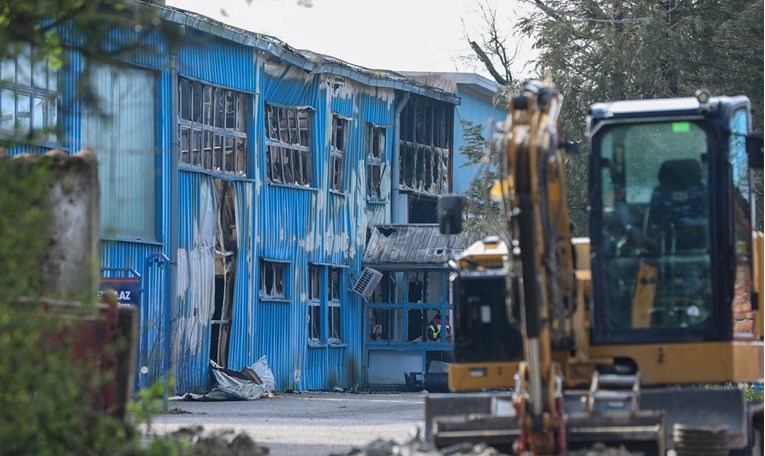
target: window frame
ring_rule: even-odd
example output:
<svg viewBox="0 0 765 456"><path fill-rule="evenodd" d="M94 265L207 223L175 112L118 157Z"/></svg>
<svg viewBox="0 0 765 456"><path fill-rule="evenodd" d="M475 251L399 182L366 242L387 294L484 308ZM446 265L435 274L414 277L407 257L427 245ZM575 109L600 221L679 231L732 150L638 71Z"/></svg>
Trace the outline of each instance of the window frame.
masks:
<svg viewBox="0 0 765 456"><path fill-rule="evenodd" d="M283 106L267 102L264 103L266 178L268 183L274 185L284 185L299 188L311 188L313 184L313 157L311 143L311 136L313 132L313 122L312 107Z"/></svg>
<svg viewBox="0 0 765 456"><path fill-rule="evenodd" d="M57 144L61 101L59 72L50 66L48 60L36 60L37 53L31 44L22 43L19 54L0 63L0 135L16 138L24 138L31 137L42 145L52 145ZM27 111L19 111L20 100L26 98ZM29 75L23 75L20 69L25 62ZM12 69L13 74L12 79L6 78L6 72ZM5 97L10 97L12 101L5 103ZM7 128L5 124L10 121L13 125ZM39 106L40 114L36 116L37 106ZM19 123L26 122L25 126ZM43 124L38 127L36 123Z"/></svg>
<svg viewBox="0 0 765 456"><path fill-rule="evenodd" d="M382 194L382 178L384 166L385 149L387 144L387 131L386 127L370 124L368 126L368 138L366 164L367 194L367 200L373 202L381 202L385 200ZM375 139L381 139L381 144Z"/></svg>
<svg viewBox="0 0 765 456"><path fill-rule="evenodd" d="M347 266L316 263L309 263L308 272L308 290L307 309L308 315L307 334L308 344L312 346L323 346L327 345L334 346L345 345L342 339L342 314L343 310L342 293L345 276L343 271L347 270ZM313 323L317 320L318 329Z"/></svg>
<svg viewBox="0 0 765 456"><path fill-rule="evenodd" d="M418 96L412 96L401 114L401 131L399 139L399 164L400 169L398 185L401 191L429 195L439 195L449 189L449 169L451 162L452 122L451 120L453 109L449 104Z"/></svg>
<svg viewBox="0 0 765 456"><path fill-rule="evenodd" d="M329 344L342 344L342 308L340 294L342 287L343 275L342 273L343 269L330 265L327 269L327 278L328 276L327 287L328 291L327 296L327 340Z"/></svg>
<svg viewBox="0 0 765 456"><path fill-rule="evenodd" d="M249 103L248 94L230 89L204 83L185 77L178 77L178 142L179 146L178 159L179 164L221 173L246 177L248 174L247 107ZM201 105L196 101L201 99Z"/></svg>
<svg viewBox="0 0 765 456"><path fill-rule="evenodd" d="M260 264L258 296L261 300L274 301L289 301L290 297L288 280L290 263L261 258ZM270 267L273 272L271 273L272 283L271 288L272 292L268 293L267 285L268 279L268 270ZM278 279L281 274L281 292L277 292Z"/></svg>
<svg viewBox="0 0 765 456"><path fill-rule="evenodd" d="M332 122L330 144L330 151L329 182L330 190L334 192L342 193L344 189L344 158L347 148L349 132L350 119L335 113L332 116Z"/></svg>
<svg viewBox="0 0 765 456"><path fill-rule="evenodd" d="M314 263L309 263L308 319L308 340L309 344L321 344L323 339L322 334L323 327L321 294L322 284L322 270L321 266Z"/></svg>

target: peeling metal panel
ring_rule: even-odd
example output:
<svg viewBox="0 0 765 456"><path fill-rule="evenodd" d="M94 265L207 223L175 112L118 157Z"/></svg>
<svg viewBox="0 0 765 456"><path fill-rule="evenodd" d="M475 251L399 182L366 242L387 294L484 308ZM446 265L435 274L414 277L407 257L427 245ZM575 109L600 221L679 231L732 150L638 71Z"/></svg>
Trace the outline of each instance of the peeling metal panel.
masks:
<svg viewBox="0 0 765 456"><path fill-rule="evenodd" d="M172 328L173 362L175 366L177 390L197 392L208 388L208 374L210 343L210 325L214 304L214 239L216 219L215 200L212 179L208 174L179 171L179 228L177 282L177 296L170 298L176 302L171 320Z"/></svg>
<svg viewBox="0 0 765 456"><path fill-rule="evenodd" d="M363 259L363 264L426 264L441 265L445 263L452 257L462 251L466 244L466 240L463 235L440 235L438 225L378 225L374 230Z"/></svg>
<svg viewBox="0 0 765 456"><path fill-rule="evenodd" d="M238 251L237 256L237 267L232 320L232 332L229 347L229 365L236 367L247 367L261 355L254 352L253 341L255 335L254 320L254 260L256 259L253 235L255 226L255 212L253 208L253 184L249 182L234 182L236 189L237 218L236 222Z"/></svg>

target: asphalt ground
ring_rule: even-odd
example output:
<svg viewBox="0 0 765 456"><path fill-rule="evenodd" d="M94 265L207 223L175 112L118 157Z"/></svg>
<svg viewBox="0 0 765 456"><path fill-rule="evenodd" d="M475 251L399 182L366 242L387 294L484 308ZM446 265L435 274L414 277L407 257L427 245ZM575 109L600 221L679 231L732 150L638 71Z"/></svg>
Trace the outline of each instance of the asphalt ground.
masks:
<svg viewBox="0 0 765 456"><path fill-rule="evenodd" d="M274 397L248 401L203 402L199 401L170 401L169 412L155 417L151 420L151 431L161 434L192 426L203 426L205 432L215 432L229 429L238 432L245 432L260 445L268 447L272 456L321 456L347 453L354 447L364 447L376 439L391 440L403 443L424 432L424 393L363 393L312 392L296 394L279 394Z"/></svg>

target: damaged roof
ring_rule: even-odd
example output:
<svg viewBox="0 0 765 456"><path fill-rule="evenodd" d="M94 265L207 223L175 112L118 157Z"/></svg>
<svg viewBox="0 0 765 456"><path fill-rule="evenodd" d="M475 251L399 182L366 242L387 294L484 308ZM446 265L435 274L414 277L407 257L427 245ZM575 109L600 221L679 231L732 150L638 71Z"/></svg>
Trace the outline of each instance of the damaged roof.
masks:
<svg viewBox="0 0 765 456"><path fill-rule="evenodd" d="M195 13L167 5L152 4L153 7L159 8L161 19L217 36L262 51L308 72L336 74L372 87L380 87L406 91L425 96L456 105L460 105L460 98L453 94L435 87L428 87L408 77L390 70L369 69L326 55L307 50L300 50L275 37L238 28ZM140 0L148 4L148 0Z"/></svg>
<svg viewBox="0 0 765 456"><path fill-rule="evenodd" d="M466 239L463 234L453 235L444 235L440 234L438 225L424 224L377 225L374 229L363 259L364 265L377 266L388 264L437 265L443 265L451 258L460 253L467 244Z"/></svg>

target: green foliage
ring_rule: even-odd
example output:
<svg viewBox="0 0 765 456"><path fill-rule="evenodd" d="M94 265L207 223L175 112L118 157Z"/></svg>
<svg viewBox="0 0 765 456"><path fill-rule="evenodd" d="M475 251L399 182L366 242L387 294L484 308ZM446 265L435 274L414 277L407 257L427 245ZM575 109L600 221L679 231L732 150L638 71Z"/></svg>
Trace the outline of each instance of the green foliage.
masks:
<svg viewBox="0 0 765 456"><path fill-rule="evenodd" d="M584 133L587 109L592 103L625 99L692 96L697 89L706 88L716 95L747 95L752 102L753 128L760 131L763 126L763 0L715 0L699 2L669 2L653 0L642 0L630 2L599 0L545 0L535 2L536 9L519 23L521 32L534 39L539 56L536 62L539 75L550 75L565 97L560 118L562 138L586 144ZM566 158L566 165L571 216L577 225L577 234L587 234L587 174L586 151L582 155ZM758 201L762 202L762 181L759 176L754 186Z"/></svg>
<svg viewBox="0 0 765 456"><path fill-rule="evenodd" d="M24 160L8 160L5 166L0 166L0 228L0 263L4 272L0 274L0 304L10 302L21 296L28 296L38 289L41 282L41 272L39 267L44 250L43 241L44 233L51 216L45 211L44 203L51 177L50 171L45 166L31 166Z"/></svg>
<svg viewBox="0 0 765 456"><path fill-rule="evenodd" d="M138 391L136 400L128 404L128 410L136 423L145 423L149 427L152 416L160 414L163 410L166 392L172 389L173 380L169 376L167 380L157 381L153 383L149 386Z"/></svg>
<svg viewBox="0 0 765 456"><path fill-rule="evenodd" d="M765 399L765 395L762 388L758 388L748 384L745 388L745 394L747 402L763 402Z"/></svg>

